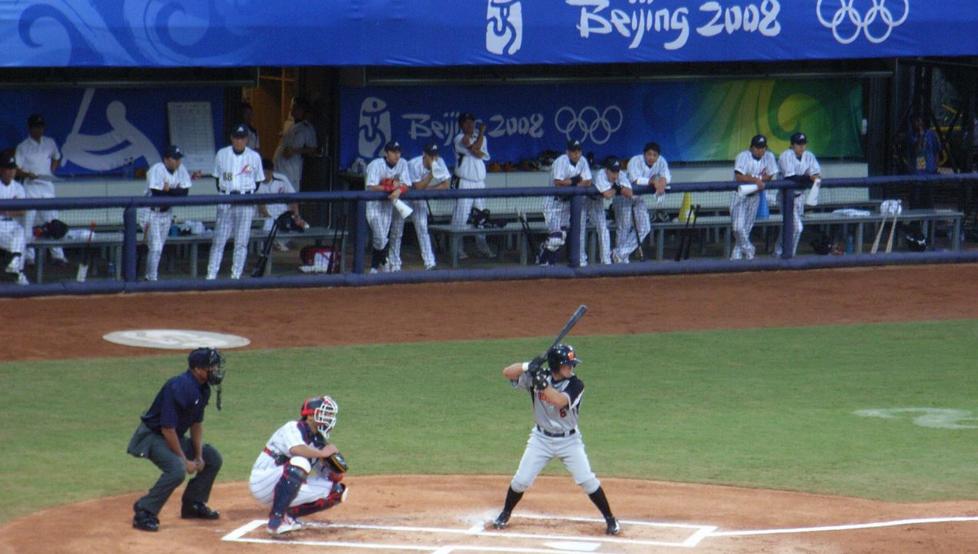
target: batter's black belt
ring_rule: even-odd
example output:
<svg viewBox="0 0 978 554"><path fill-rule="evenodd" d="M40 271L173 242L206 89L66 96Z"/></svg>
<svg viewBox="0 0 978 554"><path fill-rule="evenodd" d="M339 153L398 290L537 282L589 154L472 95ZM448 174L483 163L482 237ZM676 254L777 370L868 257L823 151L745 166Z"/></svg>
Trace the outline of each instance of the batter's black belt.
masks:
<svg viewBox="0 0 978 554"><path fill-rule="evenodd" d="M232 190L234 191L229 191L224 193L224 194L229 195L249 195L253 193L255 191L246 191Z"/></svg>
<svg viewBox="0 0 978 554"><path fill-rule="evenodd" d="M537 424L536 428L547 437L556 438L562 438L571 436L576 434L577 430L573 429L569 431L561 433L555 433L545 430L538 425Z"/></svg>
<svg viewBox="0 0 978 554"><path fill-rule="evenodd" d="M263 448L263 452L273 458L277 466L283 465L288 461L289 457L285 455L281 454L277 454L269 449L268 447Z"/></svg>

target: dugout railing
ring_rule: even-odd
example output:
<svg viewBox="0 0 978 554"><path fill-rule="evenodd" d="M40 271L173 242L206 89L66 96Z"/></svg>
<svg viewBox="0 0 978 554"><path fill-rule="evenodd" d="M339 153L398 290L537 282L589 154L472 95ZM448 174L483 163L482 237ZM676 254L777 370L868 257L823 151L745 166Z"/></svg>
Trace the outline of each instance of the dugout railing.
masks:
<svg viewBox="0 0 978 554"><path fill-rule="evenodd" d="M411 191L406 197L414 200L451 201L462 198L505 199L532 199L537 205L542 197L554 196L569 199L571 210L570 225L561 264L548 266L515 265L460 269L368 274L370 231L367 222L367 202L387 199L385 194L360 191L299 193L292 195L197 196L177 198L125 197L0 200L0 211L67 209L78 210L122 209L121 228L111 237L104 235L97 246L118 249L118 262L112 275L79 283L73 279L19 286L9 282L0 283L0 296L16 296L126 292L361 285L436 281L582 277L816 268L820 267L962 262L978 262L978 250L965 249L961 226L965 215L956 209L926 213L908 211L906 220L950 222L946 248L875 255L855 252L845 256L792 256L789 248L780 258L769 256L747 261L732 261L721 258L697 258L679 261L648 256L648 261L625 264L578 266L583 246L580 241L581 211L591 190L534 186L526 188L425 191ZM344 229L336 228L336 217L323 216L324 225L318 238L343 236L345 266L349 271L326 274L266 274L261 278L250 278L252 257L242 279L175 278L157 281L144 281L137 273L137 240L139 228L137 213L141 208L207 206L222 204L266 204L279 202L309 205L349 205ZM822 189L862 187L889 196L905 192L909 187L941 184L968 187L978 184L978 173L929 176L904 176L822 180ZM785 237L792 234L794 203L782 200L771 219L759 222L758 228L779 228ZM672 184L669 194L736 191L737 184L730 182ZM882 217L876 212L849 220L854 224L880 224ZM799 187L789 180L769 183L768 190L793 190ZM681 232L686 225L672 222L657 224L659 233L669 230ZM704 218L701 229L729 227L729 222L721 219L708 223ZM184 242L207 246L207 238L196 240L174 238L174 244ZM508 229L522 241L520 225L510 222ZM650 198L650 187L636 187L635 192ZM253 236L259 243L265 234L258 229ZM533 232L546 232L538 220ZM478 229L462 229L465 234L478 234ZM43 243L47 246L58 246L56 241ZM225 265L232 255L229 251L225 256Z"/></svg>

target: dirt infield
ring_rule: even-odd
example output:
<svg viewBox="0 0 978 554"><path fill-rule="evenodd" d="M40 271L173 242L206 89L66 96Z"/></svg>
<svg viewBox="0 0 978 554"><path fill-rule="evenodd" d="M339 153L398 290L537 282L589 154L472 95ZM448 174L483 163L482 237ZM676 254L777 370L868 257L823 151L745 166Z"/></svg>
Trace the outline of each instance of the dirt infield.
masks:
<svg viewBox="0 0 978 554"><path fill-rule="evenodd" d="M544 335L538 321L562 322L578 303L588 304L591 310L574 334L618 334L686 330L978 318L978 264L696 276L440 284L379 287L0 300L0 313L19 324L5 328L6 360L155 355L160 351L131 348L100 341L102 334L120 329L189 327L249 335L250 349L361 343L364 335L350 321L371 321L402 332L385 335L384 342L504 338ZM592 551L621 553L688 550L703 552L960 552L978 543L978 521L904 523L893 527L797 530L779 535L773 529L841 526L909 519L978 515L978 502L898 504L766 490L611 479L603 480L618 514L627 521L621 541L607 541L600 524L560 518L595 516L595 509L567 478L549 478L521 503L520 512L547 517L514 519L511 530L483 533L481 525L501 503L507 476L350 476L351 496L349 504L309 520L319 524L291 538L308 544L302 550L339 552L384 551L513 551L528 552ZM211 501L224 514L217 523L184 522L175 515L178 502L170 502L161 515L163 529L155 535L130 529L131 507L137 493L48 510L12 521L0 529L0 552L286 552L281 540L268 542L263 530L242 527L264 516L241 483L221 483ZM220 540L237 529L237 542Z"/></svg>

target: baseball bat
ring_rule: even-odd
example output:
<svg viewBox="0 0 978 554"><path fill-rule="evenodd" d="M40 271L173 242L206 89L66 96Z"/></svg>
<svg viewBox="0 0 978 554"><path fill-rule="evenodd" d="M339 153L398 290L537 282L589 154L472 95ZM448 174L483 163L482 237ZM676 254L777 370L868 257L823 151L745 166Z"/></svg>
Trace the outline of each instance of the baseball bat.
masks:
<svg viewBox="0 0 978 554"><path fill-rule="evenodd" d="M899 212L895 212L889 235L885 253L891 253L892 251L894 240L895 230L898 222Z"/></svg>
<svg viewBox="0 0 978 554"><path fill-rule="evenodd" d="M689 259L692 244L695 233L699 210L701 206L698 204L693 207L691 215L692 222L688 233L688 237L683 255L683 260Z"/></svg>
<svg viewBox="0 0 978 554"><path fill-rule="evenodd" d="M635 210L638 204L633 201L632 206L631 212L633 227L637 242L637 247L640 259L640 261L645 261L645 257L644 252L642 245L642 241L641 236L637 227L638 218L635 215Z"/></svg>
<svg viewBox="0 0 978 554"><path fill-rule="evenodd" d="M888 214L884 214L882 221L878 230L872 247L870 253L875 255L878 251L882 235L886 226L887 218Z"/></svg>
<svg viewBox="0 0 978 554"><path fill-rule="evenodd" d="M90 246L96 227L96 222L92 221L89 228L89 235L87 238L82 260L79 264L76 275L76 282L86 282L91 255L91 250Z"/></svg>
<svg viewBox="0 0 978 554"><path fill-rule="evenodd" d="M547 350L548 352L562 341L578 322L586 313L588 309L586 305L580 305L566 323Z"/></svg>
<svg viewBox="0 0 978 554"><path fill-rule="evenodd" d="M533 244L531 232L525 212L520 212L518 218L524 233L529 256L533 256L538 255L537 245Z"/></svg>
<svg viewBox="0 0 978 554"><path fill-rule="evenodd" d="M268 235L263 246L261 255L256 264L251 277L258 278L263 277L266 268L273 242L274 242L279 226L279 219L276 218Z"/></svg>

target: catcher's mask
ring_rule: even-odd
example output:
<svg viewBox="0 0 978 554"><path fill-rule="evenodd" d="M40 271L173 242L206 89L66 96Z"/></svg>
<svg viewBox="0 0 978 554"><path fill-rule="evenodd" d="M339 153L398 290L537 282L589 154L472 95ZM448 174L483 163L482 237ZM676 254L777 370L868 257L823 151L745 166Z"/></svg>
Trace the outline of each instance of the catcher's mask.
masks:
<svg viewBox="0 0 978 554"><path fill-rule="evenodd" d="M337 421L338 407L337 403L328 395L318 397L313 397L305 400L301 408L300 413L301 417L311 417L318 431L324 438L328 438Z"/></svg>
<svg viewBox="0 0 978 554"><path fill-rule="evenodd" d="M576 354L574 349L571 345L565 344L559 344L548 351L548 366L552 372L558 372L563 365L569 365L573 367L579 364L580 360L576 358Z"/></svg>
<svg viewBox="0 0 978 554"><path fill-rule="evenodd" d="M188 365L189 369L202 368L207 369L207 380L208 384L215 386L217 394L216 397L216 406L219 411L222 407L222 383L225 376L224 365L224 357L217 349L213 348L202 347L194 350L188 355Z"/></svg>

